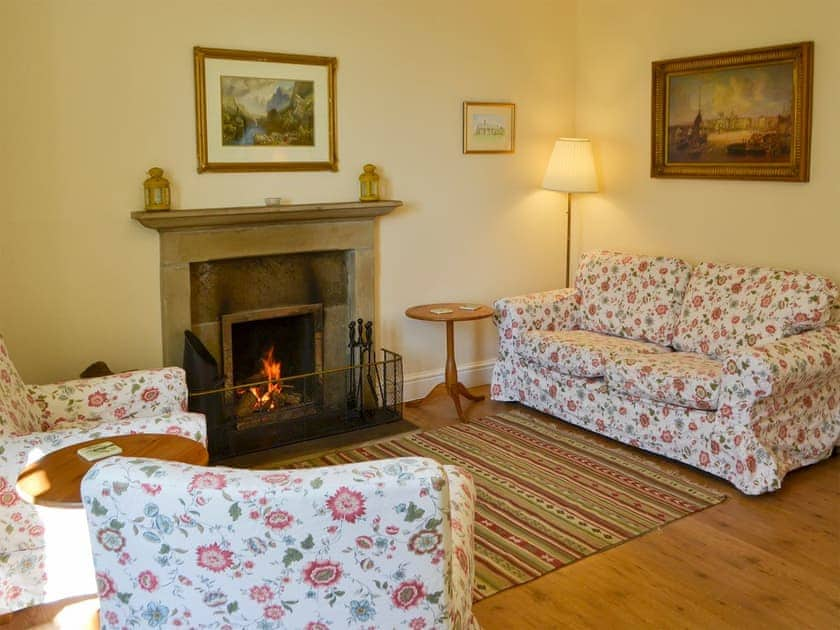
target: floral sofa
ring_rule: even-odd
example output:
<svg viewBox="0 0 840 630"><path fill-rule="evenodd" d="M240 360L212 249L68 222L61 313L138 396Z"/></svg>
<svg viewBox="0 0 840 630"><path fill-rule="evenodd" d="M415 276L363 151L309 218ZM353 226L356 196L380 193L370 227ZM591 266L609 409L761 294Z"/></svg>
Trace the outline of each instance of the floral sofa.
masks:
<svg viewBox="0 0 840 630"><path fill-rule="evenodd" d="M9 357L4 340L0 336L0 534L0 614L47 601L73 595L92 592L94 585L85 582L81 569L47 557L46 545L49 540L69 552L78 547L62 538L72 538L69 532L76 525L85 525L82 510L36 507L20 498L15 489L18 474L25 465L59 448L103 436L137 433L168 433L182 435L205 443L205 424L203 415L185 412L187 393L183 371L176 368L139 371L104 377L38 386L25 386ZM88 549L86 543L78 549Z"/></svg>
<svg viewBox="0 0 840 630"><path fill-rule="evenodd" d="M103 628L138 627L301 628L316 630L331 628L405 628L413 630L437 628L478 628L472 614L474 488L471 478L459 469L422 458L402 458L311 469L262 471L202 467L153 460L115 457L96 464L82 481L82 496L87 515L100 598L100 621Z"/></svg>
<svg viewBox="0 0 840 630"><path fill-rule="evenodd" d="M778 490L786 473L828 457L840 439L840 323L829 323L838 292L832 281L812 274L757 267L738 267L705 262L693 268L680 259L599 252L582 255L573 288L502 299L495 302L495 318L500 334L499 357L494 368L491 395L494 400L516 401L622 442L684 462L731 482L746 495Z"/></svg>

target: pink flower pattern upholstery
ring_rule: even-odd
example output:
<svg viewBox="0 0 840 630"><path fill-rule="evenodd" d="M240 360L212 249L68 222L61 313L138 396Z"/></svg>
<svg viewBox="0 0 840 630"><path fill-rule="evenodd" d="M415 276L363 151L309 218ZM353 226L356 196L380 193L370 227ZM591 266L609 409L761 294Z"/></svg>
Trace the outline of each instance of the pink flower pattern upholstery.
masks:
<svg viewBox="0 0 840 630"><path fill-rule="evenodd" d="M180 368L163 368L154 370L143 370L90 379L80 379L53 384L30 386L28 392L38 409L41 422L41 431L63 426L68 422L81 420L85 421L110 422L144 417L168 415L185 411L187 407L187 392L184 386L184 374Z"/></svg>
<svg viewBox="0 0 840 630"><path fill-rule="evenodd" d="M628 353L648 354L653 353L670 353L670 347L581 330L548 332L534 330L522 333L519 351L523 357L543 367L554 369L562 373L588 378L603 377L606 365L619 354Z"/></svg>
<svg viewBox="0 0 840 630"><path fill-rule="evenodd" d="M500 354L493 371L492 399L519 402L624 443L689 464L727 480L744 493L754 495L779 489L786 473L828 457L840 440L840 324L824 325L821 291L834 292L832 282L806 275L782 273L775 299L783 311L777 321L785 337L735 345L721 357L688 353L620 354L606 361L606 378L584 378L548 366L533 354L534 347L500 338ZM789 308L803 277L807 279L813 307L803 320ZM517 322L517 339L525 339L527 329L536 330L525 316ZM682 317L690 313L692 296L687 295ZM497 311L497 322L511 323ZM763 278L747 270L741 276ZM553 310L541 300L540 311ZM495 303L509 309L509 299ZM698 385L707 391L697 394Z"/></svg>
<svg viewBox="0 0 840 630"><path fill-rule="evenodd" d="M4 338L0 334L0 437L11 433L26 432L36 430L40 423L40 419L27 393L26 387L9 357Z"/></svg>
<svg viewBox="0 0 840 630"><path fill-rule="evenodd" d="M574 283L580 294L580 306L579 327L585 330L647 341L663 345L671 345L690 272L690 265L677 258L642 256L603 251L586 253L581 258Z"/></svg>
<svg viewBox="0 0 840 630"><path fill-rule="evenodd" d="M313 469L258 471L199 467L154 460L114 457L94 465L82 485L101 603L100 616L102 628L131 627L350 628L477 628L471 609L473 558L472 528L474 491L468 474L425 458L403 458Z"/></svg>
<svg viewBox="0 0 840 630"><path fill-rule="evenodd" d="M493 381L499 389L509 390L516 387L516 380L509 370L516 364L518 347L525 332L532 330L554 331L575 329L578 315L579 293L574 289L561 289L496 300L494 304L494 320L499 331L499 359L494 366Z"/></svg>
<svg viewBox="0 0 840 630"><path fill-rule="evenodd" d="M78 584L79 590L71 593L57 593L48 574L44 548L47 535L60 536L60 532L49 532L40 510L22 499L15 490L16 480L23 467L42 456L66 446L102 437L135 433L167 433L181 435L205 443L205 423L203 415L184 412L187 393L183 371L175 368L134 372L97 379L42 386L24 386L8 356L5 346L0 337L0 381L5 381L1 374L8 374L10 382L18 382L18 393L10 395L7 389L0 388L0 533L0 614L44 602L48 594L55 591L57 597L89 593L88 584ZM18 419L30 415L35 419L22 423ZM111 408L109 413L103 414L103 408ZM26 393L20 394L21 386Z"/></svg>
<svg viewBox="0 0 840 630"><path fill-rule="evenodd" d="M606 369L606 382L610 389L624 395L650 399L666 403L704 410L717 409L721 386L723 367L720 362L700 354L677 352L663 354L626 354L609 363Z"/></svg>
<svg viewBox="0 0 840 630"><path fill-rule="evenodd" d="M752 268L700 263L692 274L673 346L678 350L701 353L720 359L736 351L776 340L826 324L830 318L832 305L837 298L837 286L830 280L811 274L758 267Z"/></svg>
<svg viewBox="0 0 840 630"><path fill-rule="evenodd" d="M831 324L822 328L795 335L732 355L723 361L724 374L723 390L727 395L727 402L732 405L747 404L762 398L786 394L821 379L840 381L840 324Z"/></svg>

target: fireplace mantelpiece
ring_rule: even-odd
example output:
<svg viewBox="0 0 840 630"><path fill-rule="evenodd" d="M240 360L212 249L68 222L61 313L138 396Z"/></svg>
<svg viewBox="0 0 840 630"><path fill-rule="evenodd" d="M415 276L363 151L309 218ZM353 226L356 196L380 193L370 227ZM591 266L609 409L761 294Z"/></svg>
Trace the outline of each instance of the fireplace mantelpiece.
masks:
<svg viewBox="0 0 840 630"><path fill-rule="evenodd" d="M180 210L170 211L136 211L131 213L131 217L146 227L161 231L180 230L193 228L238 227L260 224L273 224L320 221L349 221L374 218L389 213L403 204L399 200L382 200L373 202L354 202L291 204L284 205Z"/></svg>
<svg viewBox="0 0 840 630"><path fill-rule="evenodd" d="M190 265L206 261L310 252L348 251L349 302L351 318L374 319L374 219L402 205L402 201L388 200L372 202L321 203L274 206L180 210L157 212L132 212L132 218L160 233L161 306L163 342L163 359L167 365L181 365L184 331L192 328L191 308Z"/></svg>

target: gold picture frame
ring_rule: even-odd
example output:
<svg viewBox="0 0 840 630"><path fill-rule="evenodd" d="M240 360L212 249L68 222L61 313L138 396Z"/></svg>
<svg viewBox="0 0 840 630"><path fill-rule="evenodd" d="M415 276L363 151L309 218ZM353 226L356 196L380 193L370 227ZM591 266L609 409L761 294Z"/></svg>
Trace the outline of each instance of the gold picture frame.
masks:
<svg viewBox="0 0 840 630"><path fill-rule="evenodd" d="M335 79L337 60L331 57L194 47L194 61L198 172L314 171L319 170L337 171Z"/></svg>
<svg viewBox="0 0 840 630"><path fill-rule="evenodd" d="M809 182L813 65L813 41L784 45L652 62L652 103L651 178L695 178Z"/></svg>
<svg viewBox="0 0 840 630"><path fill-rule="evenodd" d="M515 149L515 104L502 102L463 102L463 154L496 153L513 153Z"/></svg>

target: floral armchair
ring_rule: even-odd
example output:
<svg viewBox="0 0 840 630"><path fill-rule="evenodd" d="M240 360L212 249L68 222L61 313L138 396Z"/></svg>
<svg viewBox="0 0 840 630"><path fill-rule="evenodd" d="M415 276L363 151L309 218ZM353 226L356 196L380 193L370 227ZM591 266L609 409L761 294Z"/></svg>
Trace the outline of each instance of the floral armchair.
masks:
<svg viewBox="0 0 840 630"><path fill-rule="evenodd" d="M474 488L471 478L459 469L422 458L402 458L298 470L252 471L217 467L209 468L154 460L116 457L97 463L82 481L82 496L87 516L100 599L100 621L103 628L132 627L304 628L312 630L331 628L478 628L472 614Z"/></svg>
<svg viewBox="0 0 840 630"><path fill-rule="evenodd" d="M138 433L167 433L181 435L205 443L205 424L203 415L185 412L187 393L183 371L176 368L137 371L105 377L38 386L25 386L9 357L4 340L0 335L0 534L0 614L43 602L92 591L93 586L77 575L60 570L70 568L46 556L46 540L61 542L75 522L83 526L84 520L80 510L36 507L23 500L15 490L18 473L28 464L51 452L66 446L105 436ZM70 550L73 544L62 544Z"/></svg>

